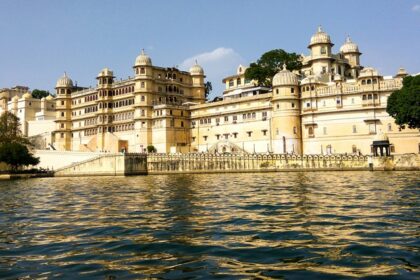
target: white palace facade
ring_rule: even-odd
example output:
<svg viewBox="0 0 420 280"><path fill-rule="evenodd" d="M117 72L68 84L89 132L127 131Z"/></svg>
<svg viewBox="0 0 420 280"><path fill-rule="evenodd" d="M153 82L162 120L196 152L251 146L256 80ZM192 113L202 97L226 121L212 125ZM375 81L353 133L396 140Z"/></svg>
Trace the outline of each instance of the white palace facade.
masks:
<svg viewBox="0 0 420 280"><path fill-rule="evenodd" d="M93 88L77 88L66 74L56 82L56 97L48 97L41 100L34 99L28 94L0 91L1 110L12 110L21 118L25 135L42 138L43 148L70 151L111 152L145 152L148 146L153 145L159 153L185 153L194 152L227 153L362 154L371 154L372 141L389 141L391 153L419 153L420 134L418 130L398 127L386 112L387 99L392 92L402 87L402 79L409 74L401 68L395 76L382 76L375 68L363 67L360 63L361 54L357 45L348 38L335 55L332 51L333 44L329 35L320 29L310 38L309 55L302 55L302 69L291 72L284 67L272 78L272 88L260 87L254 81L245 79L246 67L239 65L237 74L224 78L225 90L222 96L211 102L205 101L205 77L203 69L197 63L188 72L173 68L153 66L151 58L143 52L136 58L133 68L134 76L126 80L116 80L113 72L106 67L97 76L97 86Z"/></svg>

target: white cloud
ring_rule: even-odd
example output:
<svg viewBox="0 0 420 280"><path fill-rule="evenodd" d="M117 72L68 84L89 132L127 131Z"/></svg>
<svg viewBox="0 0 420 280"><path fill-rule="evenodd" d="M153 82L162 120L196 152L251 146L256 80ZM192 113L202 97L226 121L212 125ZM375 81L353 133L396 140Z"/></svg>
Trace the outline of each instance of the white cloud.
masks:
<svg viewBox="0 0 420 280"><path fill-rule="evenodd" d="M211 51L198 54L184 60L180 65L180 69L188 71L189 68L194 65L196 60L198 64L202 66L207 77L206 79L212 82L213 90L209 98L210 99L216 96L220 96L222 94L224 87L222 83L222 79L227 76L232 75L236 73L236 69L239 64L244 64L245 60L236 52L231 48L220 47Z"/></svg>
<svg viewBox="0 0 420 280"><path fill-rule="evenodd" d="M420 4L417 4L413 6L412 9L413 12L419 12L420 10Z"/></svg>

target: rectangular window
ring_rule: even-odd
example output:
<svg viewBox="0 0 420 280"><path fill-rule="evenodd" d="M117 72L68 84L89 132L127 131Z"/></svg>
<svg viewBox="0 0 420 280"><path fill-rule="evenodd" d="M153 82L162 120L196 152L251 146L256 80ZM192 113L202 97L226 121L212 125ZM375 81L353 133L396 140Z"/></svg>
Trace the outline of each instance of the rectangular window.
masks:
<svg viewBox="0 0 420 280"><path fill-rule="evenodd" d="M219 140L220 138L220 134L216 134L216 139Z"/></svg>
<svg viewBox="0 0 420 280"><path fill-rule="evenodd" d="M267 134L267 130L262 130L264 136L268 135Z"/></svg>
<svg viewBox="0 0 420 280"><path fill-rule="evenodd" d="M371 134L375 134L376 132L376 128L374 123L370 124L369 125L369 133Z"/></svg>
<svg viewBox="0 0 420 280"><path fill-rule="evenodd" d="M238 133L236 132L233 133L234 138L237 138Z"/></svg>
<svg viewBox="0 0 420 280"><path fill-rule="evenodd" d="M203 136L204 141L207 141L207 136Z"/></svg>
<svg viewBox="0 0 420 280"><path fill-rule="evenodd" d="M247 131L248 137L251 137L252 135L252 131Z"/></svg>
<svg viewBox="0 0 420 280"><path fill-rule="evenodd" d="M227 139L228 139L229 135L230 134L224 134L224 138Z"/></svg>
<svg viewBox="0 0 420 280"><path fill-rule="evenodd" d="M294 93L294 88L291 88L291 93Z"/></svg>
<svg viewBox="0 0 420 280"><path fill-rule="evenodd" d="M224 119L225 122L228 122L229 121L229 117L227 116L225 116Z"/></svg>
<svg viewBox="0 0 420 280"><path fill-rule="evenodd" d="M353 131L352 129L353 133L357 133L357 130L356 125L353 125Z"/></svg>

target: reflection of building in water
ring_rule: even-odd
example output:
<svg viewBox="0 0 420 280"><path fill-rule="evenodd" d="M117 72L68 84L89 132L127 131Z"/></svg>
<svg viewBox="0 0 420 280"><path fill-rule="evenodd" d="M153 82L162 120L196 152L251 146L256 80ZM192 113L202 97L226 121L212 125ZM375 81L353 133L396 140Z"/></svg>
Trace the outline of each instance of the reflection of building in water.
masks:
<svg viewBox="0 0 420 280"><path fill-rule="evenodd" d="M271 88L257 86L255 81L245 79L245 67L240 64L236 74L222 79L226 87L222 97L204 104L204 71L197 63L187 72L176 69L154 66L149 56L142 52L136 59L133 67L134 76L126 80L116 80L113 72L105 67L98 75L96 88L77 88L66 74L57 81L55 104L55 129L49 129L54 149L80 151L118 151L143 152L149 144L155 146L158 152L264 153L331 154L335 153L370 154L374 138L379 132L386 134L389 140L389 151L397 153L418 152L419 130L400 129L386 112L387 97L402 86L402 78L408 74L401 68L394 77L380 75L375 68L361 66L360 61L361 53L357 45L348 37L337 54L333 53L330 36L320 28L310 39L308 56L302 55L302 69L292 72L283 67L273 78ZM22 111L30 110L29 103L25 102ZM28 131L37 124L28 123Z"/></svg>

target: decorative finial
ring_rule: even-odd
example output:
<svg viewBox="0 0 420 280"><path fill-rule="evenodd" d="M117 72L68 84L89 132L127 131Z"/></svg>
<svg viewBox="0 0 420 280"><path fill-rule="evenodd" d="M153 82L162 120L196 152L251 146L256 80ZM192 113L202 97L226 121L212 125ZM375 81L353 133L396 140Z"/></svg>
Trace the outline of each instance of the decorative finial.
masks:
<svg viewBox="0 0 420 280"><path fill-rule="evenodd" d="M349 35L350 34L347 34L346 43L351 43L351 39Z"/></svg>
<svg viewBox="0 0 420 280"><path fill-rule="evenodd" d="M284 68L281 70L286 71L287 70L286 63L283 63L282 67Z"/></svg>
<svg viewBox="0 0 420 280"><path fill-rule="evenodd" d="M64 77L67 77L66 71L64 71Z"/></svg>
<svg viewBox="0 0 420 280"><path fill-rule="evenodd" d="M196 58L195 61L195 65L198 65L198 62Z"/></svg>
<svg viewBox="0 0 420 280"><path fill-rule="evenodd" d="M318 27L318 33L323 32L322 27L320 24Z"/></svg>
<svg viewBox="0 0 420 280"><path fill-rule="evenodd" d="M142 48L141 53L143 55L145 55L144 48Z"/></svg>

